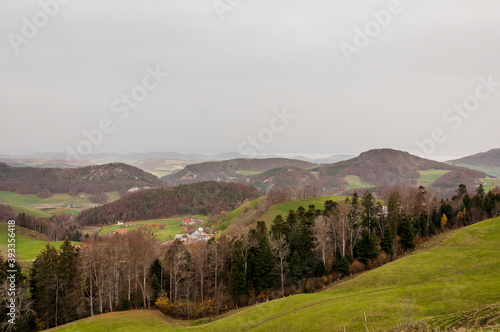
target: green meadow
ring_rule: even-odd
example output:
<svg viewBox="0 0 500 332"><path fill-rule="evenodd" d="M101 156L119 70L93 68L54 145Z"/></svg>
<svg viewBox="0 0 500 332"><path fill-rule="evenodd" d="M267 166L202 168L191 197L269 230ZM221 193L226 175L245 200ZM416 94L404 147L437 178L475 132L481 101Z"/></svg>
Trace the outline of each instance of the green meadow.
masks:
<svg viewBox="0 0 500 332"><path fill-rule="evenodd" d="M29 261L34 260L45 245L49 242L45 236L39 233L16 225L16 243L16 252L18 255L20 261ZM8 224L3 222L0 225L0 249L3 254L7 253L8 235ZM50 242L50 244L59 247L63 242L62 240L57 242ZM73 242L73 244L79 244L79 242Z"/></svg>
<svg viewBox="0 0 500 332"><path fill-rule="evenodd" d="M49 217L55 214L64 213L78 213L84 209L99 205L91 202L88 194L82 193L75 196L71 196L67 194L54 194L47 198L40 198L39 196L32 194L25 195L6 191L0 191L0 201L12 207L16 213L24 212L31 215L39 217ZM120 196L119 192L107 192L108 202L112 202L118 200ZM73 203L74 207L70 207Z"/></svg>
<svg viewBox="0 0 500 332"><path fill-rule="evenodd" d="M421 176L417 181L417 186L421 186L428 187L432 186L435 181L447 173L451 171L447 170L443 170L433 169L431 170L427 170L417 171L419 172Z"/></svg>
<svg viewBox="0 0 500 332"><path fill-rule="evenodd" d="M362 181L359 176L351 175L347 175L349 176L344 177L344 179L348 184L346 188L346 190L351 190L361 188L374 188L375 186L376 185L369 184Z"/></svg>

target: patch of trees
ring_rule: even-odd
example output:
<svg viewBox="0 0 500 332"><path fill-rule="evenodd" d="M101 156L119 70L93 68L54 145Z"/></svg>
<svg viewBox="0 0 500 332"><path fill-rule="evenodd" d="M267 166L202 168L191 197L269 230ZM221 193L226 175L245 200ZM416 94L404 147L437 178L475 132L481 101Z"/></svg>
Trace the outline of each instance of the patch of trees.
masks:
<svg viewBox="0 0 500 332"><path fill-rule="evenodd" d="M0 203L0 222L7 222L8 220L12 220L16 217L15 213L10 206Z"/></svg>
<svg viewBox="0 0 500 332"><path fill-rule="evenodd" d="M49 197L54 193L65 193L73 195L83 192L91 194L98 194L104 192L115 191L119 191L123 192L133 187L162 187L166 185L165 183L153 175L145 172L138 168L121 163L112 163L110 164L90 166L78 168L46 168L24 167L10 167L4 164L0 169L0 190L15 192L21 194L36 194L44 198Z"/></svg>
<svg viewBox="0 0 500 332"><path fill-rule="evenodd" d="M222 211L231 211L245 202L260 197L261 193L254 187L247 185L233 183L215 182L211 181L179 186L168 188L163 188L141 191L127 196L117 201L97 207L82 211L78 217L81 225L108 224L114 223L118 220L144 220L169 217L173 215L190 215L199 214L203 215L218 214Z"/></svg>
<svg viewBox="0 0 500 332"><path fill-rule="evenodd" d="M12 219L16 220L16 225L35 231L44 235L51 241L62 241L67 237L72 241L81 241L84 234L80 232L73 216L68 214L59 214L48 218L36 217L22 213Z"/></svg>

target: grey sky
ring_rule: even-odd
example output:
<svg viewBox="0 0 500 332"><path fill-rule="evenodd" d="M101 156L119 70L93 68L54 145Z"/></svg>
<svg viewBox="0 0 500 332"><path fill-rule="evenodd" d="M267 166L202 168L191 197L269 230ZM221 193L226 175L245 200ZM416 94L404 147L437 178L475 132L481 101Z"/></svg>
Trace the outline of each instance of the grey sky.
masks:
<svg viewBox="0 0 500 332"><path fill-rule="evenodd" d="M348 63L340 48L342 42L354 45L355 30L374 20L370 12L387 9L390 1L358 1L337 0L307 1L243 0L220 19L211 0L144 1L114 0L73 0L61 6L59 12L15 53L7 33L22 35L23 17L30 19L41 10L37 1L4 0L0 4L0 127L0 152L13 154L48 151L65 152L67 146L75 147L85 138L81 131L95 129L103 118L111 118L115 127L92 152L168 151L210 153L237 151L240 144L270 125L274 109L286 109L295 116L259 153L353 154L374 148L388 147L426 154L414 141L429 139L434 129L441 128L447 137L428 157L461 156L499 147L500 87L480 104L477 110L460 123L442 120L446 110L475 93L479 76L500 82L500 1L463 0L417 1L401 0L400 13L392 15L392 21ZM110 109L113 101L142 83L149 67L158 67L171 74L123 121Z"/></svg>

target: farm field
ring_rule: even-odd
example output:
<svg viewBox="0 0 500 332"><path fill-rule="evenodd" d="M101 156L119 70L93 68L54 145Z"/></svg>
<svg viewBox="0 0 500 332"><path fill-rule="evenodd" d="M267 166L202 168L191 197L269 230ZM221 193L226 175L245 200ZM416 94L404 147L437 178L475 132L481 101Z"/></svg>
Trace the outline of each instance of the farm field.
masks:
<svg viewBox="0 0 500 332"><path fill-rule="evenodd" d="M427 170L417 171L419 172L421 176L417 181L417 186L421 186L428 187L432 186L434 182L447 173L451 171L447 170L443 170L433 169L431 170Z"/></svg>
<svg viewBox="0 0 500 332"><path fill-rule="evenodd" d="M89 318L53 329L59 331L106 331L118 329L122 331L180 331L189 326L190 331L241 331L245 330L266 331L324 331L326 326L330 331L368 331L380 331L398 327L411 315L420 326L438 328L457 327L454 322L461 321L460 326L468 327L467 331L473 331L482 320L469 319L474 312L479 317L490 316L498 331L498 322L500 298L500 255L500 217L481 222L465 228L444 233L427 242L424 247L407 256L378 268L352 277L319 293L297 295L237 310L209 321L175 321L148 310L112 313ZM401 306L407 300L415 305L407 306L407 314L402 313Z"/></svg>
<svg viewBox="0 0 500 332"><path fill-rule="evenodd" d="M88 194L82 193L75 196L71 196L67 194L54 194L48 198L41 198L35 194L24 195L12 192L0 191L0 200L6 204L13 207L16 213L20 211L24 211L29 214L41 217L49 217L52 215L60 213L77 213L84 209L99 205L94 203L90 202ZM119 192L109 192L105 194L109 197L107 202L112 202L120 198Z"/></svg>
<svg viewBox="0 0 500 332"><path fill-rule="evenodd" d="M259 171L245 170L239 170L235 172L242 175L254 175L263 173L263 171Z"/></svg>
<svg viewBox="0 0 500 332"><path fill-rule="evenodd" d="M500 178L486 178L484 179L480 179L483 181L484 189L487 192L495 188L496 187L500 187Z"/></svg>
<svg viewBox="0 0 500 332"><path fill-rule="evenodd" d="M18 226L16 226L16 252L18 255L20 261L29 261L34 260L39 253L48 242L47 237L37 232ZM7 244L8 234L7 229L8 224L3 222L0 225L0 249L3 253L7 253ZM57 247L59 247L64 242L59 240L58 242L49 242ZM79 242L71 242L74 244L79 244Z"/></svg>
<svg viewBox="0 0 500 332"><path fill-rule="evenodd" d="M157 220L138 221L131 222L131 226L127 227L124 225L109 225L101 227L86 227L81 230L84 232L92 232L96 231L102 235L109 234L114 232L118 229L123 229L134 230L141 226L151 225L155 228L154 232L158 239L165 242L174 237L174 236L183 232L183 227L179 225L186 216L181 216L177 217L165 219ZM188 216L192 218L204 220L207 218L204 216Z"/></svg>
<svg viewBox="0 0 500 332"><path fill-rule="evenodd" d="M346 188L346 190L351 190L361 188L371 188L375 187L374 185L366 183L361 180L359 176L351 175L347 175L349 176L344 177L344 179L348 184Z"/></svg>

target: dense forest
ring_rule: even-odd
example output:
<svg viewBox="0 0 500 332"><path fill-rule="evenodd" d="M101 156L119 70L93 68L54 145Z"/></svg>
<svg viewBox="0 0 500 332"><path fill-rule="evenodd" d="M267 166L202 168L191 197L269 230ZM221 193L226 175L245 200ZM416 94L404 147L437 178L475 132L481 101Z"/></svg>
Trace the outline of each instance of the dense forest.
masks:
<svg viewBox="0 0 500 332"><path fill-rule="evenodd" d="M211 181L165 188L146 190L129 195L117 201L97 207L82 211L78 217L79 223L83 225L106 224L114 223L118 220L128 221L133 220L143 220L169 217L173 215L199 214L203 215L218 214L222 211L231 211L246 201L258 198L261 194L258 189L249 185Z"/></svg>
<svg viewBox="0 0 500 332"><path fill-rule="evenodd" d="M77 168L47 168L25 167L11 167L4 163L0 163L0 190L15 192L21 194L36 194L42 197L49 197L54 193L66 193L73 195L83 192L90 194L95 194L112 191L118 191L125 192L129 189L135 187L150 187L154 188L167 186L168 185L153 175L145 172L138 168L128 165L120 163L115 163Z"/></svg>
<svg viewBox="0 0 500 332"><path fill-rule="evenodd" d="M434 235L445 231L469 225L500 214L500 191L485 193L481 185L471 197L465 185L460 185L452 199L443 200L422 188L398 187L388 191L384 201L376 201L369 191L340 202L326 201L323 207L310 206L302 207L285 215L277 215L269 226L259 220L256 227L202 241L187 244L174 240L162 245L147 228L128 232L124 235L92 236L76 250L67 239L60 251L48 244L33 263L28 276L22 275L18 280L18 327L22 330L50 328L80 318L106 312L134 308L155 308L172 317L188 319L211 316L236 308L295 294L313 292L343 277L379 266L404 255ZM4 278L0 278L3 297L7 286ZM0 263L3 268L0 273L5 274L5 264ZM2 310L6 309L2 299Z"/></svg>

